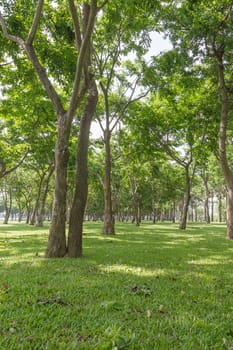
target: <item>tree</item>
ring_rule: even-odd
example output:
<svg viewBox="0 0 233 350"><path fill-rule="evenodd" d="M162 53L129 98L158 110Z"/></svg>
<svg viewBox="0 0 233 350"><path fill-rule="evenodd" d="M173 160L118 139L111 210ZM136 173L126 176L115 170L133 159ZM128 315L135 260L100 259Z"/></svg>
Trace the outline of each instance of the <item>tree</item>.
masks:
<svg viewBox="0 0 233 350"><path fill-rule="evenodd" d="M169 30L171 39L180 52L187 51L194 64L198 60L211 67L212 81L215 81L216 91L219 87L219 95L221 103L219 130L219 159L227 188L227 239L233 239L233 173L230 166L228 154L229 142L228 143L229 118L232 112L229 100L229 96L232 92L231 84L232 78L231 56L232 56L233 39L232 35L233 13L232 3L227 0L221 0L217 2L205 1L191 2L185 1L179 6L167 6L166 18L164 19L167 30ZM218 80L214 79L216 76L216 71ZM176 18L176 22L172 18Z"/></svg>
<svg viewBox="0 0 233 350"><path fill-rule="evenodd" d="M139 84L142 76L139 62L132 64L130 61L126 62L126 56L133 51L139 58L144 54L149 46L149 37L148 28L150 25L149 17L145 17L145 9L139 6L138 1L129 3L122 2L122 7L110 2L105 8L102 24L98 28L96 35L97 42L95 46L95 64L98 77L99 86L103 97L103 109L97 111L97 119L103 132L103 139L105 151L103 187L104 193L104 217L103 234L108 235L115 234L115 224L112 203L112 192L111 177L113 161L111 146L111 138L116 129L117 125L121 122L129 104L135 99L143 98L146 92L136 95L136 89L139 89Z"/></svg>
<svg viewBox="0 0 233 350"><path fill-rule="evenodd" d="M40 60L46 57L44 52L54 51L54 42L57 43L62 37L59 25L62 21L55 23L55 31L53 32L42 16L43 12L44 0L38 0L34 18L31 26L20 23L23 34L21 38L19 32L17 35L11 34L12 22L17 21L20 16L22 17L22 10L25 12L16 1L13 5L12 12L0 14L0 22L3 34L5 38L15 43L26 53L36 72L53 105L57 118L58 135L55 150L55 187L53 212L50 230L48 246L46 254L47 257L62 257L68 252L68 256L81 256L82 252L81 241L82 219L83 211L79 211L79 225L75 228L77 221L74 217L74 212L78 202L84 209L86 197L86 162L85 157L87 153L89 118L88 113L92 115L91 96L94 102L92 104L95 105L97 96L95 85L90 69L91 55L91 36L94 30L95 19L101 6L97 7L97 0L92 0L89 4L83 0L81 6L82 10L76 8L73 0L68 1L70 13L69 21L73 22L73 29L66 27L72 34L74 30L75 38L71 34L72 39L69 43L68 54L72 50L76 49L77 55L73 86L70 94L70 99L63 103L62 99L49 76L49 72L52 71L51 67L55 69L56 73L59 72L59 66L56 55L52 65L48 61L48 73ZM66 212L67 167L69 155L69 139L72 123L77 109L81 101L89 89L89 96L83 114L79 137L79 143L77 149L78 167L79 171L76 177L76 185L81 181L84 185L83 189L84 193L80 193L76 190L73 206L72 218L70 221L70 229L67 249L65 232ZM60 16L62 12L67 16L67 5L57 4ZM36 36L42 38L43 47L36 44ZM54 10L52 2L49 7L47 3L47 11ZM27 9L27 15L33 10L29 5ZM20 15L15 16L15 12L20 10ZM22 37L25 36L26 40Z"/></svg>

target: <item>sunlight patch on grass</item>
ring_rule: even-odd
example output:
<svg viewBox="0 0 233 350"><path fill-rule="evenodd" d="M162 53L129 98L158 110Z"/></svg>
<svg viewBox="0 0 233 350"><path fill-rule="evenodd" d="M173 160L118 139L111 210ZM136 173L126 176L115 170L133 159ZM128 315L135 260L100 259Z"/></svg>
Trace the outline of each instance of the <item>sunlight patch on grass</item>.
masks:
<svg viewBox="0 0 233 350"><path fill-rule="evenodd" d="M43 259L47 243L47 229L39 229L20 224L7 227L0 229L0 349L19 350L39 349L60 350L111 350L115 349L140 350L156 349L161 350L216 350L231 349L233 342L232 320L233 316L232 300L233 296L232 251L232 242L225 241L225 226L215 225L192 225L184 232L178 231L178 226L165 223L152 225L144 223L138 228L128 223L116 223L116 236L108 237L101 235L102 223L85 223L84 248L84 257L80 259Z"/></svg>
<svg viewBox="0 0 233 350"><path fill-rule="evenodd" d="M202 258L197 260L192 260L188 261L188 264L201 265L214 265L225 264L226 262L226 258L222 256L218 256L210 257L210 256L206 258Z"/></svg>
<svg viewBox="0 0 233 350"><path fill-rule="evenodd" d="M140 267L135 267L127 265L116 265L118 264L115 265L99 266L100 270L104 272L110 273L114 272L118 272L132 275L139 276L154 277L161 276L166 274L165 270L161 269L152 269L154 270L147 269Z"/></svg>

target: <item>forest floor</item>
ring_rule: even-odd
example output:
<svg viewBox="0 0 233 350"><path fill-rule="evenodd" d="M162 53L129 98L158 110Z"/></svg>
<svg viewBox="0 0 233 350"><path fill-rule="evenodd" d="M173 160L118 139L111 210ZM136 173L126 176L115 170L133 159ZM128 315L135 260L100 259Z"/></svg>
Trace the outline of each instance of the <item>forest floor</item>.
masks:
<svg viewBox="0 0 233 350"><path fill-rule="evenodd" d="M224 225L216 224L189 224L187 231L179 231L177 224L159 223L155 224L143 223L140 228L129 224L116 224L116 236L108 237L100 235L102 223L86 223L84 238L84 257L80 259L47 259L43 258L48 236L48 227L41 229L23 224L11 223L7 225L0 225L0 350L36 349L41 350L69 350L74 349L117 350L121 349L170 350L180 349L187 350L233 349L233 242L225 239L226 229Z"/></svg>

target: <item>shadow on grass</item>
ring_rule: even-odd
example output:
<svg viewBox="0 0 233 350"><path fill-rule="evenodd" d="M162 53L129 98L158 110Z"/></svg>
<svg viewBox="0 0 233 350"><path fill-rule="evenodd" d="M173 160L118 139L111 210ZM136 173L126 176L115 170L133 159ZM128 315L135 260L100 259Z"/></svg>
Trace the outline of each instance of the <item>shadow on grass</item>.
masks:
<svg viewBox="0 0 233 350"><path fill-rule="evenodd" d="M33 234L28 226L0 236L0 242L6 243L6 250L1 245L0 306L1 332L0 348L13 349L60 349L69 350L77 348L84 349L164 349L218 349L229 348L233 341L232 325L233 311L231 306L233 293L232 260L232 242L225 240L225 228L219 225L201 226L191 225L186 232L178 230L177 225L159 224L155 225L145 224L138 228L128 224L117 224L117 236L105 237L100 235L101 225L85 223L84 248L84 259L42 259L48 237L45 230L35 230Z"/></svg>

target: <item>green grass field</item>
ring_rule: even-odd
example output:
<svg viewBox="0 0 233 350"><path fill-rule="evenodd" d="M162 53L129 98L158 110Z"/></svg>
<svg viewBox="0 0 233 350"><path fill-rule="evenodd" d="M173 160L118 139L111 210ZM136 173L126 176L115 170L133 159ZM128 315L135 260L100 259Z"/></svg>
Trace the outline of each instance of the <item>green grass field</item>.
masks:
<svg viewBox="0 0 233 350"><path fill-rule="evenodd" d="M101 237L101 223L86 223L85 227L84 242L84 257L80 259L44 259L43 255L46 248L48 229L40 229L20 224L0 225L0 350L38 349L43 350L100 349L171 350L175 349L192 350L233 349L233 242L225 239L225 225L189 225L188 231L180 231L175 224L143 224L139 228L129 224L116 224L116 237Z"/></svg>

